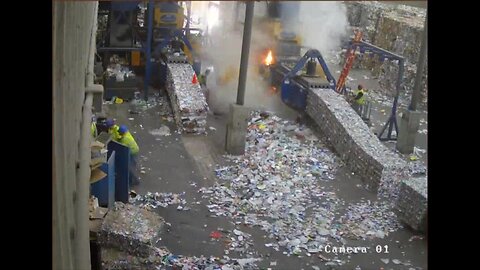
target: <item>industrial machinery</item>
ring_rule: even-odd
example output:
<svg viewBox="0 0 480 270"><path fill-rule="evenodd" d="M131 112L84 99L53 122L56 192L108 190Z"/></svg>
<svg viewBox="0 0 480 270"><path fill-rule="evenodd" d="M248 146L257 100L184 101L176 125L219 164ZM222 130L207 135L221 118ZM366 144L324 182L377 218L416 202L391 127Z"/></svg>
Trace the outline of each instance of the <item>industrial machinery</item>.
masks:
<svg viewBox="0 0 480 270"><path fill-rule="evenodd" d="M398 101L402 80L404 73L404 59L403 57L371 44L364 41L354 39L354 40L343 46L345 48L349 48L349 51L356 52L357 50L362 54L366 54L372 57L375 55L378 55L380 61L383 62L386 60L397 61L399 69L398 70L398 75L396 83L396 95L394 99L390 116L387 121L378 135L378 138L383 141L388 140L397 140L392 135L393 127L398 135L398 126L396 116ZM341 88L337 88L338 92L345 93L345 87ZM382 137L387 128L388 128L388 132L386 137Z"/></svg>
<svg viewBox="0 0 480 270"><path fill-rule="evenodd" d="M168 53L167 47L173 47L176 53L178 47L186 55L189 63L193 64L197 70L200 65L199 61L194 60L193 47L187 37L191 30L187 19L186 28L183 28L185 21L184 8L175 1L149 1L144 2L136 1L122 1L100 2L99 12L99 34L97 34L97 55L101 58L104 70L113 69L111 59L114 55L123 61L115 63L117 76L109 76L104 79L105 94L104 98L109 99L113 96L119 96L130 100L138 89L139 83L135 76L126 76L122 79L119 71L128 70L130 75L136 74L144 75L144 95L147 99L149 85L161 86L165 79L162 66L166 65L162 58L161 53ZM100 23L103 17L103 24Z"/></svg>
<svg viewBox="0 0 480 270"><path fill-rule="evenodd" d="M399 70L396 86L397 92L392 107L391 114L378 136L379 140L395 140L392 136L392 131L394 127L398 135L398 127L396 117L397 106L404 70L404 58L400 56L361 40L362 32L356 32L355 37L349 42L344 44L343 48L347 50L347 57L345 65L337 82L330 73L319 51L315 50L310 50L300 60L301 42L301 38L295 35L295 18L298 17L300 3L294 2L284 2L268 1L268 11L273 27L272 31L276 41L276 46L273 50L273 60L271 64L261 63L260 71L264 77L269 79L272 87L281 87L281 91L282 101L291 107L304 112L306 105L306 96L309 88L328 88L345 95L348 94L347 87L345 83L349 71L352 66L357 52L365 53L371 56L378 55L380 61L389 60L398 61ZM362 114L362 118L368 124L370 120L370 110L371 106L367 105L367 113ZM311 58L317 58L322 68L318 70L315 62ZM297 75L304 67L307 64L306 72ZM386 138L381 137L388 127L388 133Z"/></svg>
<svg viewBox="0 0 480 270"><path fill-rule="evenodd" d="M283 78L281 88L281 98L284 103L295 109L303 111L306 109L307 91L312 88L335 89L336 84L335 79L331 74L320 52L315 49L313 49L306 52L304 56L299 60L293 68L289 69L289 67L286 63L282 63L279 67L279 73L281 74L286 73ZM320 65L325 76L317 75L317 64L316 59ZM306 66L306 72L302 73L302 69ZM300 71L301 74L297 75Z"/></svg>

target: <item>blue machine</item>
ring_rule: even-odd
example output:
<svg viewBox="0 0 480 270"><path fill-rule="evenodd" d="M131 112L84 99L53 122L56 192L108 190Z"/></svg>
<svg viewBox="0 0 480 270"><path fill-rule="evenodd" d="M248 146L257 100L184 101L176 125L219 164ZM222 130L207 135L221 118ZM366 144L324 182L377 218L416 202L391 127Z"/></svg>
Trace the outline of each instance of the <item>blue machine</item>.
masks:
<svg viewBox="0 0 480 270"><path fill-rule="evenodd" d="M283 78L281 88L281 97L283 102L296 110L305 111L308 89L311 88L335 89L336 83L335 79L331 74L320 52L314 48L305 53L305 55L297 62L293 68L289 70L288 66L284 64L280 65L279 70L280 68L279 74L284 73L280 70L288 71ZM315 59L320 64L325 74L326 79L315 75L316 64ZM296 75L299 72L304 68L307 63L307 70L306 74Z"/></svg>

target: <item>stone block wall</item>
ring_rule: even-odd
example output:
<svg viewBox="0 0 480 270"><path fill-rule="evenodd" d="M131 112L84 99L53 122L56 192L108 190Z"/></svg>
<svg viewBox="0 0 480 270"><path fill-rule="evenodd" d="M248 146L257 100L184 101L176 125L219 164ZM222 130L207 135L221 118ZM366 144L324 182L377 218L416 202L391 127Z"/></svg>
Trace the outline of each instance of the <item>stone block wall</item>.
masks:
<svg viewBox="0 0 480 270"><path fill-rule="evenodd" d="M421 178L414 178L408 179L402 182L399 189L399 195L395 205L399 219L415 230L426 232L427 223L427 180L426 176Z"/></svg>
<svg viewBox="0 0 480 270"><path fill-rule="evenodd" d="M371 189L378 192L379 196L395 199L398 193L399 182L408 177L408 171L407 164L395 153L390 150L380 142L378 138L370 131L368 126L364 123L358 114L353 110L344 97L329 89L310 89L307 98L307 113L316 123L320 131L326 140L334 149L340 157L353 172L361 177L365 184Z"/></svg>

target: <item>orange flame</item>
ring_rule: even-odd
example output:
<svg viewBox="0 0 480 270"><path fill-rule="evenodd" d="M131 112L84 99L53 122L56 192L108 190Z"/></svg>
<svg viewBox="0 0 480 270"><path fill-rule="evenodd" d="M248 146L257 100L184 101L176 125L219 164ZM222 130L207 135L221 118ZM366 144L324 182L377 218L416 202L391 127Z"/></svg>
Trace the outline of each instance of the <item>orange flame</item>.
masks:
<svg viewBox="0 0 480 270"><path fill-rule="evenodd" d="M273 59L272 50L269 50L267 55L264 61L265 65L269 66L270 65L273 63Z"/></svg>

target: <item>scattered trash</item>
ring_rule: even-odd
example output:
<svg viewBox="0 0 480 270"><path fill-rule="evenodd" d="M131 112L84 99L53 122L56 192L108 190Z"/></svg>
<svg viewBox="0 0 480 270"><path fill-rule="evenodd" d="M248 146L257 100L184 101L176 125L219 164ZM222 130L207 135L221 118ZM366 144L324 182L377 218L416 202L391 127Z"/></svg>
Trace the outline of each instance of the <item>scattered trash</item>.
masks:
<svg viewBox="0 0 480 270"><path fill-rule="evenodd" d="M149 133L155 136L169 136L171 135L170 130L171 129L167 126L163 125L158 129L151 130Z"/></svg>
<svg viewBox="0 0 480 270"><path fill-rule="evenodd" d="M339 219L340 225L339 230L343 236L352 239L360 239L383 238L391 232L393 232L403 227L397 219L396 214L392 211L391 206L388 202L384 202L376 201L372 203L369 201L349 205L347 209L347 213Z"/></svg>
<svg viewBox="0 0 480 270"><path fill-rule="evenodd" d="M135 119L133 118L128 118L128 120L132 121L133 120Z"/></svg>
<svg viewBox="0 0 480 270"><path fill-rule="evenodd" d="M410 242L414 240L423 240L423 236L419 235L414 236L410 237L410 239L408 241Z"/></svg>
<svg viewBox="0 0 480 270"><path fill-rule="evenodd" d="M183 198L185 193L178 194L172 193L159 193L157 192L153 193L149 192L145 195L138 195L135 197L130 199L130 203L137 205L142 208L150 209L154 209L160 206L164 208L170 205L178 204L182 206L182 210L188 210L190 209L185 207L187 201Z"/></svg>
<svg viewBox="0 0 480 270"><path fill-rule="evenodd" d="M384 264L388 264L390 260L391 259L386 258L382 258L380 259Z"/></svg>
<svg viewBox="0 0 480 270"><path fill-rule="evenodd" d="M395 264L400 264L401 262L401 261L397 259L393 259L392 262Z"/></svg>
<svg viewBox="0 0 480 270"><path fill-rule="evenodd" d="M218 231L214 231L212 232L211 232L209 236L212 238L217 239L221 238L222 237L222 233Z"/></svg>
<svg viewBox="0 0 480 270"><path fill-rule="evenodd" d="M209 129L213 131L217 130L216 129L215 127L209 126Z"/></svg>

